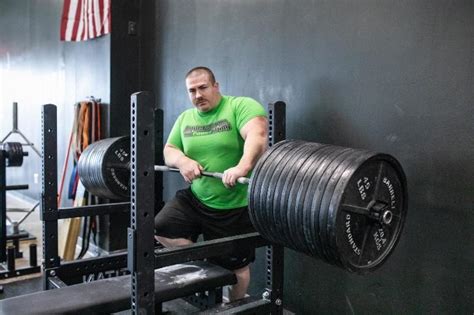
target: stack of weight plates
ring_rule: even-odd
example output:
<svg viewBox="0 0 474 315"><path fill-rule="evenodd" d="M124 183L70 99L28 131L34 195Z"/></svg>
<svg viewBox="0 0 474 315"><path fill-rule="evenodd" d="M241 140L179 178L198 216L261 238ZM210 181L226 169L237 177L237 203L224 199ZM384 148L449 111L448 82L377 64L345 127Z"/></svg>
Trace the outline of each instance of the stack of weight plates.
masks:
<svg viewBox="0 0 474 315"><path fill-rule="evenodd" d="M78 171L80 179L86 190L94 195L110 199L121 200L129 198L130 172L129 164L130 162L130 141L129 137L118 137L116 138L109 138L90 144L82 153L78 162Z"/></svg>
<svg viewBox="0 0 474 315"><path fill-rule="evenodd" d="M249 189L249 213L254 226L264 238L354 272L363 273L374 270L384 262L398 241L406 215L407 200L405 175L399 163L390 155L361 150L295 140L278 142L260 158L253 172Z"/></svg>
<svg viewBox="0 0 474 315"><path fill-rule="evenodd" d="M7 153L6 166L7 167L17 167L22 165L23 161L23 148L21 143L17 142L5 142L2 146L2 150L3 150Z"/></svg>

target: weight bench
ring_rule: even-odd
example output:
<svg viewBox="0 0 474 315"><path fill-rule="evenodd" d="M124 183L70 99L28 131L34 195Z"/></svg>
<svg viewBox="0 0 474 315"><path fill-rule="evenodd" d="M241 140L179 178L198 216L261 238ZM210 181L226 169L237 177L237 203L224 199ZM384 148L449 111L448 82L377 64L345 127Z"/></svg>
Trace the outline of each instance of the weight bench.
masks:
<svg viewBox="0 0 474 315"><path fill-rule="evenodd" d="M126 275L73 285L58 289L43 291L7 299L0 301L0 314L81 314L112 313L130 309L131 297L131 275ZM164 267L155 270L155 304L194 294L200 292L236 283L237 279L233 272L205 261L195 261Z"/></svg>

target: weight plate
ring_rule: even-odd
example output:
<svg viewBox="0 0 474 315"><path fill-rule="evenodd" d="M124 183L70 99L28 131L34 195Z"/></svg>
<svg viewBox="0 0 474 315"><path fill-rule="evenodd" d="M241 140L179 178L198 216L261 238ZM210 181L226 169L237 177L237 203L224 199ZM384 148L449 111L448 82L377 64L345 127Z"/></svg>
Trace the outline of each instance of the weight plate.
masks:
<svg viewBox="0 0 474 315"><path fill-rule="evenodd" d="M258 222L255 227L262 235L264 235L270 239L273 240L269 234L266 230L266 222L265 213L261 210L264 204L265 195L266 191L262 189L265 177L265 173L264 172L270 162L266 162L270 160L275 151L269 149L266 159L263 161L266 163L261 163L259 168L257 171L258 175L250 182L255 185L254 191L252 195L254 198L254 208L256 208L255 215L255 221Z"/></svg>
<svg viewBox="0 0 474 315"><path fill-rule="evenodd" d="M330 181L333 174L345 159L352 153L352 149L346 148L338 147L337 156L330 160L330 162L322 174L317 187L316 186L315 194L316 198L314 198L311 207L313 213L311 217L311 224L316 225L312 232L316 233L311 236L319 241L319 248L323 259L328 262L333 263L327 253L327 244L325 235L326 229L325 222L325 218L327 214L327 205L323 203L326 191L331 189L330 185ZM317 215L315 212L317 208Z"/></svg>
<svg viewBox="0 0 474 315"><path fill-rule="evenodd" d="M306 143L300 146L303 148L296 157L295 163L292 166L284 184L285 189L281 194L279 203L281 211L279 220L287 227L285 231L289 245L293 249L304 252L304 245L303 241L299 241L297 236L303 228L302 225L297 225L298 213L299 208L295 202L297 196L297 192L301 185L301 180L309 166L312 164L312 159L313 153L322 148L326 146L325 145L313 143Z"/></svg>
<svg viewBox="0 0 474 315"><path fill-rule="evenodd" d="M276 189L281 173L287 166L287 160L298 144L298 141L289 141L287 146L283 146L276 150L272 154L273 158L268 160L264 169L265 177L262 186L262 190L264 193L265 198L261 200L261 210L264 215L264 221L266 224L266 230L268 234L272 236L273 240L280 244L282 243L281 239L281 235L278 230L276 222L273 222L273 200Z"/></svg>
<svg viewBox="0 0 474 315"><path fill-rule="evenodd" d="M324 259L321 242L319 238L318 228L319 230L318 220L320 208L315 209L313 204L316 197L316 190L324 173L332 160L336 159L339 154L340 156L340 148L335 146L329 146L327 150L322 151L318 153L318 163L316 168L314 168L313 173L308 176L308 187L302 196L304 201L302 210L303 214L304 238L311 253L320 259Z"/></svg>
<svg viewBox="0 0 474 315"><path fill-rule="evenodd" d="M305 237L305 231L307 224L305 220L305 212L306 192L310 185L309 185L313 174L319 166L319 162L330 152L334 151L334 147L326 145L324 145L313 151L302 167L295 180L298 185L293 185L291 188L292 192L288 201L288 220L292 222L291 227L290 234L294 236L295 240L294 242L298 244L301 251L310 255L311 255L310 247Z"/></svg>
<svg viewBox="0 0 474 315"><path fill-rule="evenodd" d="M91 193L100 197L119 200L129 198L130 172L129 168L130 156L130 142L129 137L107 138L91 144L82 153L78 162L78 170L81 181L86 189Z"/></svg>
<svg viewBox="0 0 474 315"><path fill-rule="evenodd" d="M281 187L283 182L282 178L286 178L288 169L287 165L288 161L293 157L293 153L297 150L297 142L292 141L290 147L286 150L281 152L280 162L277 164L272 163L272 168L268 169L272 175L270 179L265 204L266 215L268 220L268 224L271 228L270 233L278 239L280 244L285 243L285 237L282 224L276 221L275 217L280 210L276 200L279 199Z"/></svg>
<svg viewBox="0 0 474 315"><path fill-rule="evenodd" d="M314 196L310 193L307 192L313 188L311 184L318 181L317 175L315 175L320 167L322 162L326 157L330 153L334 152L334 147L328 145L312 153L311 159L309 161L311 164L304 168L302 173L301 182L296 194L296 198L294 202L296 206L296 219L295 223L296 233L299 242L305 253L311 256L321 258L319 254L319 249L315 249L315 245L318 240L311 239L310 235L314 227L312 226L310 217L311 213L311 203Z"/></svg>
<svg viewBox="0 0 474 315"><path fill-rule="evenodd" d="M340 259L339 254L335 248L333 247L335 244L334 238L335 234L335 218L338 214L340 197L344 192L343 188L352 174L357 170L364 161L371 157L374 153L369 151L363 150L355 150L354 155L356 158L344 171L339 178L333 193L328 207L327 230L327 235L329 244L327 248L330 254L334 259L336 264L344 268L341 263Z"/></svg>
<svg viewBox="0 0 474 315"><path fill-rule="evenodd" d="M328 205L326 201L328 194L332 196L333 188L333 183L331 179L338 175L338 170L343 166L345 161L350 157L353 152L353 149L346 149L340 148L342 154L341 154L333 160L326 170L320 182L320 186L321 190L318 193L319 210L317 223L318 225L318 234L321 247L322 254L327 262L333 264L334 262L332 258L328 253L328 246L326 234L326 220L328 212Z"/></svg>
<svg viewBox="0 0 474 315"><path fill-rule="evenodd" d="M318 164L318 166L311 175L309 179L309 186L304 196L303 211L304 219L304 232L305 240L309 247L311 255L324 259L321 241L319 238L319 223L320 202L326 183L324 180L324 175L331 164L336 159L345 152L341 148L334 146L324 155L321 154L321 159Z"/></svg>
<svg viewBox="0 0 474 315"><path fill-rule="evenodd" d="M130 192L130 139L127 137L120 137L110 145L109 149L106 152L102 161L102 177L112 194L120 197L120 199L125 199L129 198Z"/></svg>
<svg viewBox="0 0 474 315"><path fill-rule="evenodd" d="M248 192L249 200L249 216L256 230L259 231L262 236L272 241L274 240L266 231L267 224L265 220L265 214L263 209L265 196L264 183L266 174L265 170L271 162L273 156L286 147L290 145L290 141L280 141L264 153L257 163L252 173Z"/></svg>
<svg viewBox="0 0 474 315"><path fill-rule="evenodd" d="M23 147L21 143L17 142L5 142L3 145L3 149L6 153L7 157L6 162L6 167L18 167L22 165L23 161Z"/></svg>
<svg viewBox="0 0 474 315"><path fill-rule="evenodd" d="M349 154L342 160L334 171L329 179L321 201L321 209L325 210L320 212L320 218L319 222L320 226L320 230L319 230L321 241L323 245L324 254L332 264L336 264L337 260L336 255L330 249L328 237L328 220L331 210L331 201L334 195L339 192L335 193L335 189L342 176L346 170L352 170L351 166L358 161L364 161L367 157L361 154L360 150L350 149Z"/></svg>
<svg viewBox="0 0 474 315"><path fill-rule="evenodd" d="M287 153L281 163L284 167L281 172L278 180L275 186L273 202L270 206L272 212L271 222L276 228L276 232L280 235L285 245L294 248L291 241L288 224L286 215L288 210L284 203L288 200L289 187L293 181L295 176L304 160L301 155L301 153L315 145L306 142L298 141L300 142L294 141L295 147Z"/></svg>
<svg viewBox="0 0 474 315"><path fill-rule="evenodd" d="M339 254L331 247L334 233L334 218L337 213L338 205L337 201L339 196L344 192L340 190L341 184L347 176L347 174L353 174L364 160L367 160L372 154L368 151L353 149L353 154L345 162L346 164L344 169L340 169L338 175L332 179L336 182L331 195L329 194L325 195L326 208L328 209L326 219L326 238L328 246L326 248L327 254L333 262L333 263L342 267L340 263Z"/></svg>
<svg viewBox="0 0 474 315"><path fill-rule="evenodd" d="M332 223L334 233L331 237L331 246L339 253L340 263L345 269L360 273L364 273L374 270L384 262L392 252L397 243L405 221L407 204L406 179L400 164L391 156L383 154L377 154L363 162L354 174L340 184L343 192L340 196L340 204ZM372 213L378 213L374 209L380 205L391 213L391 220L388 224L381 221L380 216L376 218Z"/></svg>
<svg viewBox="0 0 474 315"><path fill-rule="evenodd" d="M261 174L261 170L269 157L270 157L271 153L280 146L286 143L288 141L282 141L273 146L271 149L265 151L264 153L257 162L252 172L250 179L250 183L248 188L249 208L256 207L259 201L260 194L257 193L261 185L261 181L263 180L263 176ZM252 213L254 211L249 211ZM256 184L258 181L258 185Z"/></svg>

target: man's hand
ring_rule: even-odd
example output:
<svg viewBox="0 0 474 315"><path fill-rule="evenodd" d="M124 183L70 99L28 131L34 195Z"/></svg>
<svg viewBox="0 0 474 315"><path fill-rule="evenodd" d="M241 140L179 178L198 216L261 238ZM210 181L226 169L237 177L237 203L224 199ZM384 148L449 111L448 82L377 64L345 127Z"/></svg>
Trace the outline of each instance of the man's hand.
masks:
<svg viewBox="0 0 474 315"><path fill-rule="evenodd" d="M201 176L201 172L203 168L198 162L189 158L178 148L171 144L167 143L164 148L163 155L164 153L165 164L170 167L175 167L179 169L182 176L187 183L191 184L194 179Z"/></svg>
<svg viewBox="0 0 474 315"><path fill-rule="evenodd" d="M234 187L238 178L241 177L246 177L248 173L249 172L245 169L241 167L237 166L224 170L223 174L222 181L225 187L228 188Z"/></svg>
<svg viewBox="0 0 474 315"><path fill-rule="evenodd" d="M185 156L183 156L178 159L177 164L176 166L179 168L180 172L184 179L187 183L191 184L194 179L197 178L201 177L201 172L204 168L196 161L189 158Z"/></svg>

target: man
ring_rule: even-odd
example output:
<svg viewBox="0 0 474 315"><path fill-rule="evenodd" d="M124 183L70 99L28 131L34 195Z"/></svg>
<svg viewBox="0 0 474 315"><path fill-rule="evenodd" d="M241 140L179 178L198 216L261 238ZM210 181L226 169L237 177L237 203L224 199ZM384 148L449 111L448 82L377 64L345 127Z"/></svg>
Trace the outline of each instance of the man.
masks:
<svg viewBox="0 0 474 315"><path fill-rule="evenodd" d="M236 184L237 178L248 176L259 158L267 148L267 132L268 124L264 108L252 98L225 96L221 95L219 87L211 70L205 67L197 67L190 70L185 77L189 97L194 107L185 111L179 116L172 129L164 149L164 159L168 166L178 168L185 181L192 185L187 189L178 191L173 199L168 202L155 218L155 228L158 240L166 247L189 245L196 241L200 233L207 240L255 231L248 216L247 205L247 185ZM249 263L255 260L255 252L253 248L241 248L229 257L218 257L212 261L235 272L238 282L229 289L229 300L233 301L244 297L250 281ZM215 178L201 177L201 171L223 172L222 182Z"/></svg>

